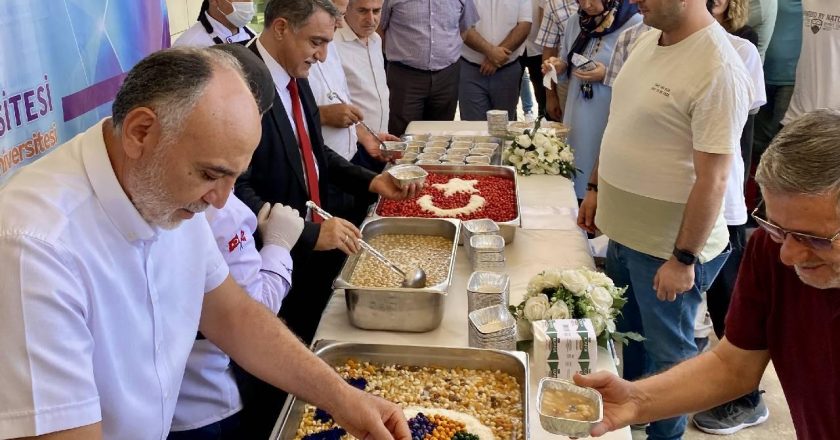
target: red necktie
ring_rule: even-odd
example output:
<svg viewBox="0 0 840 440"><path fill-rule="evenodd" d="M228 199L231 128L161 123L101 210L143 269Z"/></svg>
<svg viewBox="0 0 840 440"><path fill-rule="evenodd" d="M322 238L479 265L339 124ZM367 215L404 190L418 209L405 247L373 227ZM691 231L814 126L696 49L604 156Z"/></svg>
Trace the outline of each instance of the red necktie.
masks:
<svg viewBox="0 0 840 440"><path fill-rule="evenodd" d="M292 104L292 111L298 137L299 146L304 165L310 200L321 206L318 181L318 177L315 165L315 161L310 140L304 125L302 111L298 89L295 78L292 78L288 84L287 88L290 92ZM312 221L318 223L322 223L322 218L312 211Z"/></svg>

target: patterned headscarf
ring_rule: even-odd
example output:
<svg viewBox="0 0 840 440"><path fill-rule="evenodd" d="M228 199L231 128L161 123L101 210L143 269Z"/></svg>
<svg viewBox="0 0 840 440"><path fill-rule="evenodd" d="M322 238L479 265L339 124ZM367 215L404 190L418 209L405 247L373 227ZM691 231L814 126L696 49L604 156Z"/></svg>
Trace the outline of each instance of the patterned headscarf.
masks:
<svg viewBox="0 0 840 440"><path fill-rule="evenodd" d="M581 30L571 47L567 57L567 76L571 76L571 70L573 66L571 59L574 53L582 53L591 38L598 38L611 33L620 28L632 17L638 12L638 7L634 4L630 4L628 0L601 0L605 10L600 14L592 16L588 15L583 9L578 9L579 22Z"/></svg>

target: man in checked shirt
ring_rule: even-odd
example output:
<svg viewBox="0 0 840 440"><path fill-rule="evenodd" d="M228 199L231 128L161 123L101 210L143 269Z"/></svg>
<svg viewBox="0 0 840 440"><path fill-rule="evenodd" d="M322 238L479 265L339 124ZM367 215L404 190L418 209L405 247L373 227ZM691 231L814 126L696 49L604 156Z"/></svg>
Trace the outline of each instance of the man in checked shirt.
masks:
<svg viewBox="0 0 840 440"><path fill-rule="evenodd" d="M543 61L558 56L559 46L565 34L566 24L570 16L578 10L578 4L576 0L543 0L545 3L543 8L544 16L540 29L535 41L539 45L543 46ZM549 120L562 121L568 86L568 82L563 82L554 85L554 92L546 91L546 115Z"/></svg>

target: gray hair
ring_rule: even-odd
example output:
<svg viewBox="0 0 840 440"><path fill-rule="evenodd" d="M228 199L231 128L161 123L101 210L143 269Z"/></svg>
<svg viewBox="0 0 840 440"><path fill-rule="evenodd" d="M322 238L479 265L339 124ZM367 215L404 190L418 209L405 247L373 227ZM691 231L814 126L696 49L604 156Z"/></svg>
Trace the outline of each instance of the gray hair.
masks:
<svg viewBox="0 0 840 440"><path fill-rule="evenodd" d="M143 59L131 69L117 94L112 107L112 120L115 132L119 132L128 113L137 107L146 107L152 110L160 121L164 139L171 139L181 133L185 120L203 94L213 74L214 68L224 67L234 70L244 79L244 74L238 60L227 52L205 48L178 47L155 52Z"/></svg>
<svg viewBox="0 0 840 440"><path fill-rule="evenodd" d="M795 120L780 131L762 156L758 166L755 179L764 191L776 191L792 194L817 196L834 195L840 196L840 153L840 110L821 109L806 114Z"/></svg>
<svg viewBox="0 0 840 440"><path fill-rule="evenodd" d="M340 12L330 0L269 0L265 6L264 15L265 28L269 28L275 20L282 17L286 19L293 30L300 29L318 9L324 10L332 17L337 19L341 16Z"/></svg>

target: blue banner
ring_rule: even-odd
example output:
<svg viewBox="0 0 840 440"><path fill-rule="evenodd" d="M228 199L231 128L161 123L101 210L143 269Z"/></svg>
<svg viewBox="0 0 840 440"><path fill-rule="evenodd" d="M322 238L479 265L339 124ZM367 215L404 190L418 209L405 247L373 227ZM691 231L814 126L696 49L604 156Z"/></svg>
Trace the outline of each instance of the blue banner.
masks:
<svg viewBox="0 0 840 440"><path fill-rule="evenodd" d="M146 55L169 45L170 40L165 0L120 1L98 0L72 0L37 2L29 0L1 0L0 5L0 39L3 43L0 56L0 184L16 169L36 159L110 114L112 101L127 71Z"/></svg>

